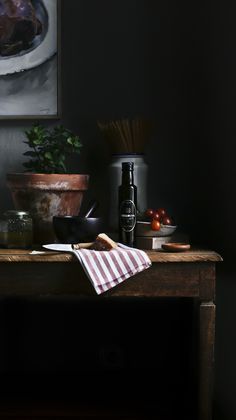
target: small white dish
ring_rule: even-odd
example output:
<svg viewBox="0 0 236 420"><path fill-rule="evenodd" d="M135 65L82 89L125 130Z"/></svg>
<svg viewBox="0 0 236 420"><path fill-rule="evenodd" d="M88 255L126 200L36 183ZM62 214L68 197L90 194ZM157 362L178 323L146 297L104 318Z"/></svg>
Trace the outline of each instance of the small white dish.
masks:
<svg viewBox="0 0 236 420"><path fill-rule="evenodd" d="M157 237L161 237L170 236L174 233L177 228L177 226L167 225L161 225L161 229L158 231L152 230L151 227L151 222L139 221L137 221L136 230L136 235L139 236Z"/></svg>

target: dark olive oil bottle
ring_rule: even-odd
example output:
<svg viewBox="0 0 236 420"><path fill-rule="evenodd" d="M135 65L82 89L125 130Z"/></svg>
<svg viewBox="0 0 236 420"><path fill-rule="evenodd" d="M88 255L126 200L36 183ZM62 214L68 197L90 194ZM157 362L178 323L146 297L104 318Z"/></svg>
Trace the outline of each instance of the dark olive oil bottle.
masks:
<svg viewBox="0 0 236 420"><path fill-rule="evenodd" d="M119 241L124 244L131 247L135 246L135 233L137 205L137 188L134 184L134 166L133 162L122 162L122 183L119 189Z"/></svg>

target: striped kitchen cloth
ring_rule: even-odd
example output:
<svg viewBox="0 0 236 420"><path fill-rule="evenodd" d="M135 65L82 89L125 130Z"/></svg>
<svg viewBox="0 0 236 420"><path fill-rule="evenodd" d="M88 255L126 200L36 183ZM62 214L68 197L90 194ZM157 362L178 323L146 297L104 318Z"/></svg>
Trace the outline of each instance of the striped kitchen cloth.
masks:
<svg viewBox="0 0 236 420"><path fill-rule="evenodd" d="M44 245L45 248L52 250L72 252L76 255L93 286L98 294L101 294L121 283L132 276L150 267L151 266L151 262L147 254L141 250L127 247L122 244L118 244L118 247L109 251L98 251L86 249L82 249L76 250L72 249L71 245L53 244L51 245Z"/></svg>

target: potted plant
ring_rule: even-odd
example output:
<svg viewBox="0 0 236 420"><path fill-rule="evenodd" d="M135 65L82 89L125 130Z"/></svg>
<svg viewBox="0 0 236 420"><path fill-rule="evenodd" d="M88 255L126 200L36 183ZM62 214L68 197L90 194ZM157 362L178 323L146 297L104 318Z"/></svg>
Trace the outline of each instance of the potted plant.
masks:
<svg viewBox="0 0 236 420"><path fill-rule="evenodd" d="M51 129L48 129L38 124L34 124L30 129L25 132L26 136L26 143L30 150L23 153L29 160L23 164L26 169L26 173L15 173L7 174L7 184L11 191L14 205L17 210L22 210L29 211L33 217L34 225L34 242L40 244L55 240L53 229L52 220L53 216L60 215L78 215L81 205L84 191L88 189L89 175L79 174L69 174L67 168L67 159L69 154L74 153L79 154L82 146L80 139L69 130L61 126L57 126Z"/></svg>

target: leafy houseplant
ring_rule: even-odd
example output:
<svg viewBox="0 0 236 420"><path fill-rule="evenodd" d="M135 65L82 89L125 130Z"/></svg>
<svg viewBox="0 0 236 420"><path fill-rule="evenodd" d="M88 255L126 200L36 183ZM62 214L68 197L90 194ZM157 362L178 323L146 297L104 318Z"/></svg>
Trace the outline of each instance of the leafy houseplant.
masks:
<svg viewBox="0 0 236 420"><path fill-rule="evenodd" d="M69 216L78 215L81 207L84 191L88 190L89 175L83 174L69 174L67 168L67 157L72 153L79 154L82 146L80 139L69 130L61 126L54 127L50 130L41 126L35 123L29 130L25 131L26 139L25 143L32 149L23 154L30 159L23 164L27 172L7 174L7 184L11 191L13 202L16 209L21 210L29 211L33 217L34 227L34 242L37 244L48 243L56 240L54 233L52 220L54 216Z"/></svg>
<svg viewBox="0 0 236 420"><path fill-rule="evenodd" d="M38 124L35 124L34 126L25 132L27 139L25 142L32 150L23 154L31 159L23 164L27 171L38 173L68 173L66 165L66 156L72 153L79 154L82 146L80 139L77 135L75 135L69 130L61 126L54 127L53 129L49 130Z"/></svg>

